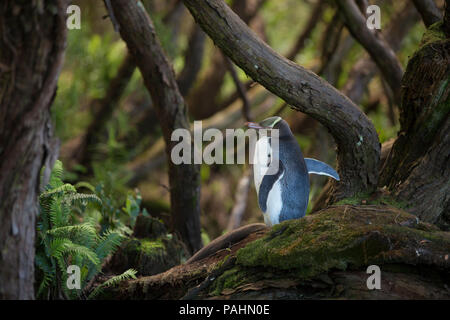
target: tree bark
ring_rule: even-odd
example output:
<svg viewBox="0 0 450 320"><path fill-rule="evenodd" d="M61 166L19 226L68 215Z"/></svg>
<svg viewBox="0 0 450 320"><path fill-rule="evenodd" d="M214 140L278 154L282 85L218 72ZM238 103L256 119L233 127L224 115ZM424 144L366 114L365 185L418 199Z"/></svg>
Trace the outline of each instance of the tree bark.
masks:
<svg viewBox="0 0 450 320"><path fill-rule="evenodd" d="M395 54L380 33L374 32L367 28L365 17L362 15L360 10L353 0L339 0L337 4L347 27L350 32L361 45L365 48L377 65L394 94L397 104L400 104L400 91L403 72L402 68Z"/></svg>
<svg viewBox="0 0 450 320"><path fill-rule="evenodd" d="M347 96L356 104L360 103L365 90L373 78L379 71L376 64L370 56L366 55L357 61L349 73L349 77L342 91ZM401 47L404 38L408 32L418 21L418 13L410 3L406 3L392 18L388 26L383 31L383 36L388 44L394 52L397 52Z"/></svg>
<svg viewBox="0 0 450 320"><path fill-rule="evenodd" d="M200 120L208 118L220 110L217 98L223 83L224 78L227 72L227 66L221 51L214 47L211 60L211 65L208 70L207 73L199 85L188 98L189 113L196 119ZM232 9L247 25L251 22L265 1L266 0L235 0L232 5Z"/></svg>
<svg viewBox="0 0 450 320"><path fill-rule="evenodd" d="M422 40L421 46L410 60L403 80L402 103L400 110L400 131L382 171L380 182L380 186L387 186L399 199L408 203L410 207L408 210L428 222L435 223L439 222L440 226L446 229L450 228L450 218L448 213L450 208L450 168L448 164L450 157L450 140L449 136L450 128L449 116L450 112L450 88L449 84L450 74L450 40L445 34L443 23L437 23L426 32Z"/></svg>
<svg viewBox="0 0 450 320"><path fill-rule="evenodd" d="M344 43L340 45L344 23L339 11L334 13L334 14L330 22L325 29L321 42L321 66L317 73L324 77L331 84L335 83L336 79L336 74L340 72L339 68L335 66L341 66L342 59L345 54L353 44L346 39L344 40L348 45ZM339 55L338 51L344 53Z"/></svg>
<svg viewBox="0 0 450 320"><path fill-rule="evenodd" d="M143 7L134 1L120 0L112 2L112 6L120 27L120 33L138 66L144 79L145 84L151 95L162 130L166 146L166 152L168 160L171 197L171 209L174 228L180 234L181 238L186 244L191 254L202 248L200 232L200 209L199 202L200 190L199 169L198 165L190 164L175 165L170 159L171 151L176 142L171 141L171 135L173 130L180 128L189 130L189 123L187 117L185 104L176 82L174 72L163 51L154 29L153 24Z"/></svg>
<svg viewBox="0 0 450 320"><path fill-rule="evenodd" d="M63 61L66 38L66 0L39 2L42 6L35 2L6 0L0 6L0 150L0 299L34 299L34 260L35 218L38 211L37 197L39 192L40 171L43 165L47 166L44 174L47 175L57 155L56 143L52 136L52 126L50 116L50 108L56 92L57 81Z"/></svg>
<svg viewBox="0 0 450 320"><path fill-rule="evenodd" d="M248 122L254 121L253 120L250 113L250 104L249 100L247 96L245 85L241 82L239 78L235 68L233 64L228 57L224 55L224 59L227 69L231 76L236 87L238 93L242 101L242 110L243 118Z"/></svg>
<svg viewBox="0 0 450 320"><path fill-rule="evenodd" d="M418 11L422 17L422 19L424 23L427 28L433 24L441 20L442 20L442 15L436 5L434 1L435 0L413 0L413 2Z"/></svg>
<svg viewBox="0 0 450 320"><path fill-rule="evenodd" d="M319 21L326 6L326 0L319 0L315 5L308 21L302 32L296 42L292 48L286 56L290 60L294 61L299 52L304 48L306 44L306 40L309 39L312 33Z"/></svg>
<svg viewBox="0 0 450 320"><path fill-rule="evenodd" d="M105 132L108 121L110 120L136 68L136 65L132 56L128 53L123 60L115 77L110 82L105 95L100 101L96 100L92 102L93 114L93 120L82 137L80 145L72 152L74 153L72 159L83 165L90 171L92 170L91 164L97 143L102 140L98 138Z"/></svg>
<svg viewBox="0 0 450 320"><path fill-rule="evenodd" d="M342 183L337 184L335 195L337 199L363 191L370 191L374 189L378 180L378 167L380 151L380 146L376 132L372 123L352 102L323 80L313 73L297 65L276 53L264 43L220 0L208 0L200 2L192 0L184 0L185 4L198 23L223 51L228 56L251 77L298 110L308 114L320 122L329 129L338 144L338 164Z"/></svg>
<svg viewBox="0 0 450 320"><path fill-rule="evenodd" d="M189 39L188 47L185 54L185 63L183 68L178 77L177 81L180 91L183 96L187 96L195 81L201 68L204 55L204 48L206 36L198 25L194 25L192 32Z"/></svg>

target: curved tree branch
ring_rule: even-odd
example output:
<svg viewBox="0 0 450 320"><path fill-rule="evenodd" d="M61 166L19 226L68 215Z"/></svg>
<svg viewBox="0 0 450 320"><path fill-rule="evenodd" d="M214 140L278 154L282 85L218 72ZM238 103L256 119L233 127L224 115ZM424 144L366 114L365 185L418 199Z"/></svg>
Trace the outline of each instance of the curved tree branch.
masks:
<svg viewBox="0 0 450 320"><path fill-rule="evenodd" d="M194 24L192 32L189 38L189 43L185 55L185 62L184 66L177 79L177 83L179 87L180 91L183 96L186 96L189 92L196 80L199 72L201 68L204 54L204 48L206 35L204 33L201 28Z"/></svg>
<svg viewBox="0 0 450 320"><path fill-rule="evenodd" d="M238 93L241 98L243 106L242 109L243 116L246 121L252 121L252 118L250 112L250 103L246 93L246 89L245 86L240 80L236 71L233 64L228 57L224 55L224 59L227 69L231 76L236 87Z"/></svg>
<svg viewBox="0 0 450 320"><path fill-rule="evenodd" d="M359 104L363 96L365 90L373 78L379 71L377 66L369 56L365 55L356 62L351 70L347 81L342 91L347 96L355 103ZM392 18L388 26L383 31L383 35L387 42L394 52L398 51L401 47L404 38L408 32L418 21L418 14L415 8L410 3L406 3Z"/></svg>
<svg viewBox="0 0 450 320"><path fill-rule="evenodd" d="M93 149L99 141L99 137L106 129L108 122L111 118L136 68L136 65L131 54L127 53L119 68L118 72L110 82L105 95L102 99L92 101L92 107L96 107L93 111L93 120L88 127L85 133L81 138L80 146L72 151L71 161L78 162L90 170L92 171L91 162L95 153Z"/></svg>
<svg viewBox="0 0 450 320"><path fill-rule="evenodd" d="M398 105L400 101L400 95L401 83L403 72L401 65L392 49L383 38L380 33L374 32L367 28L365 17L362 15L360 10L353 0L341 0L336 2L343 17L347 28L354 37L367 51L379 68L383 76L392 90L396 99Z"/></svg>
<svg viewBox="0 0 450 320"><path fill-rule="evenodd" d="M208 118L221 110L220 106L217 102L217 98L223 84L224 78L227 72L226 62L224 61L222 53L218 50L214 49L212 52L210 66L199 84L195 86L188 97L187 101L190 115L199 120ZM247 25L251 23L266 0L241 0L237 1L233 1L232 9Z"/></svg>
<svg viewBox="0 0 450 320"><path fill-rule="evenodd" d="M290 60L295 60L295 58L301 50L305 47L306 41L311 35L319 21L324 10L326 6L326 0L319 0L315 5L312 11L309 19L304 29L295 44L286 56Z"/></svg>
<svg viewBox="0 0 450 320"><path fill-rule="evenodd" d="M445 3L444 13L443 22L443 29L448 39L450 36L450 4L448 0Z"/></svg>
<svg viewBox="0 0 450 320"><path fill-rule="evenodd" d="M269 90L283 99L295 109L308 114L327 127L337 142L339 171L343 182L338 184L335 196L339 198L363 191L370 191L374 189L378 180L378 166L380 154L380 146L376 132L372 123L349 99L315 74L290 61L273 51L268 45L261 41L222 0L206 0L201 2L193 0L183 0L196 20L222 51L251 77Z"/></svg>
<svg viewBox="0 0 450 320"><path fill-rule="evenodd" d="M332 60L337 61L338 66L341 61L341 57L337 58L336 56L340 56L336 52L339 46L340 46L340 49L344 49L344 45L340 45L341 36L344 28L344 24L341 15L337 10L334 14L330 22L327 26L322 37L321 42L321 66L319 70L318 69L318 74L324 77L328 81L332 84L334 79L330 79L329 75L333 75L332 74L337 68L331 68Z"/></svg>
<svg viewBox="0 0 450 320"><path fill-rule="evenodd" d="M431 25L441 20L442 20L442 15L433 0L413 0L413 2L417 10L420 14L424 23L427 28Z"/></svg>
<svg viewBox="0 0 450 320"><path fill-rule="evenodd" d="M118 22L120 26L120 33L141 72L145 84L151 95L166 144L166 152L169 160L171 148L177 143L170 140L172 131L179 128L189 129L189 123L187 117L185 105L183 98L179 91L175 78L174 72L161 46L152 23L143 6L136 2L125 0L117 0L111 3ZM169 179L171 195L171 210L175 229L179 233L192 254L201 248L202 244L200 233L200 214L199 197L200 193L199 170L198 166L185 164L177 165L168 160L169 170Z"/></svg>

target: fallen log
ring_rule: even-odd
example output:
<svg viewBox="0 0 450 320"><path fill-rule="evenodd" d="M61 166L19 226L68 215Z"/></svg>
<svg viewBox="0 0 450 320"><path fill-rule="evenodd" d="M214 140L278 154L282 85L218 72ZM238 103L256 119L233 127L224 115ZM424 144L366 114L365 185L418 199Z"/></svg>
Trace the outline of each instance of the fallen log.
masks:
<svg viewBox="0 0 450 320"><path fill-rule="evenodd" d="M421 222L414 216L397 207L382 205L336 205L301 219L286 221L269 229L265 228L250 234L239 242L194 262L178 265L163 273L124 282L118 287L107 290L102 298L115 299L179 299L185 297L192 299L397 299L450 299L450 233L442 231L430 224ZM369 290L366 283L369 276L366 272L369 265L378 265L381 271L381 290Z"/></svg>

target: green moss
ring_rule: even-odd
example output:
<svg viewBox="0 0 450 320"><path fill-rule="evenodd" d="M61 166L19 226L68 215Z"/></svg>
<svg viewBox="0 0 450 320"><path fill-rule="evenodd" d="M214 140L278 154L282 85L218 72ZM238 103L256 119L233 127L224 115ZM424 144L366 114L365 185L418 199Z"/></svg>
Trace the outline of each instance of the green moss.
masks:
<svg viewBox="0 0 450 320"><path fill-rule="evenodd" d="M393 243L414 246L423 239L450 244L450 237L436 234L432 231L419 230L415 228L415 217L403 211L387 207L387 211L381 211L379 207L367 206L367 212L355 211L350 208L336 206L314 215L302 219L286 221L276 226L265 236L251 243L237 252L237 264L247 268L263 267L289 271L289 273L297 278L305 279L317 276L331 269L345 270L350 267L358 268L364 265L382 263L387 259ZM402 226L401 223L409 222L414 228Z"/></svg>
<svg viewBox="0 0 450 320"><path fill-rule="evenodd" d="M434 24L428 28L422 37L419 46L415 52L414 51L413 57L421 56L422 55L426 54L427 50L426 49L430 44L442 41L448 41L442 29L442 25L443 25L442 21L441 21Z"/></svg>
<svg viewBox="0 0 450 320"><path fill-rule="evenodd" d="M165 251L165 247L161 239L154 240L142 239L140 240L141 246L141 251L146 254L149 255L153 255L157 254L159 255L164 253Z"/></svg>
<svg viewBox="0 0 450 320"><path fill-rule="evenodd" d="M336 205L362 205L360 204L367 205L388 205L397 208L402 209L406 209L410 206L407 202L398 200L393 197L387 195L383 195L374 197L367 193L360 193L352 197L345 198L337 202Z"/></svg>
<svg viewBox="0 0 450 320"><path fill-rule="evenodd" d="M210 295L220 295L224 289L228 289L235 288L244 283L248 280L245 272L241 271L239 267L233 267L233 268L225 271L222 275L218 277L216 281L214 281L213 285L210 289Z"/></svg>
<svg viewBox="0 0 450 320"><path fill-rule="evenodd" d="M440 21L430 26L424 34L420 43L419 48L423 47L430 43L438 41L445 40L446 38L445 34L442 29L443 22L441 21Z"/></svg>
<svg viewBox="0 0 450 320"><path fill-rule="evenodd" d="M179 241L176 237L168 237L165 235L155 239L151 238L130 238L116 254L112 258L110 262L110 269L116 273L120 273L130 268L138 270L139 274L144 276L157 274L163 272L172 267L181 263L181 260L184 255L184 249Z"/></svg>
<svg viewBox="0 0 450 320"><path fill-rule="evenodd" d="M345 198L336 203L338 205L357 205L361 204L363 200L367 200L368 199L370 195L367 193L359 193L352 197Z"/></svg>

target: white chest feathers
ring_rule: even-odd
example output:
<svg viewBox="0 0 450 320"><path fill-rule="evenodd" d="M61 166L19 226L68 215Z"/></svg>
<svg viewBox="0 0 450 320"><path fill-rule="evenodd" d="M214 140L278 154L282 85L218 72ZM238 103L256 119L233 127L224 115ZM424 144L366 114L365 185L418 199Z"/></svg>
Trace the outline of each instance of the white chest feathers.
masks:
<svg viewBox="0 0 450 320"><path fill-rule="evenodd" d="M257 193L259 193L260 186L263 178L267 171L269 167L271 159L271 154L270 141L268 137L264 136L257 141L255 145L255 149L254 153L253 164L254 182Z"/></svg>
<svg viewBox="0 0 450 320"><path fill-rule="evenodd" d="M268 137L263 137L258 140L255 146L255 150L253 162L254 182L258 197L261 184L264 176L267 172L273 157L269 139ZM281 186L280 182L285 172L276 180L268 194L266 202L266 210L263 214L265 223L269 226L272 226L279 223L279 217L282 209Z"/></svg>
<svg viewBox="0 0 450 320"><path fill-rule="evenodd" d="M280 181L284 175L284 171L283 174L276 180L269 193L267 198L266 207L266 211L267 212L263 213L265 223L269 226L275 225L279 223L280 214L282 209L282 194L281 185Z"/></svg>

